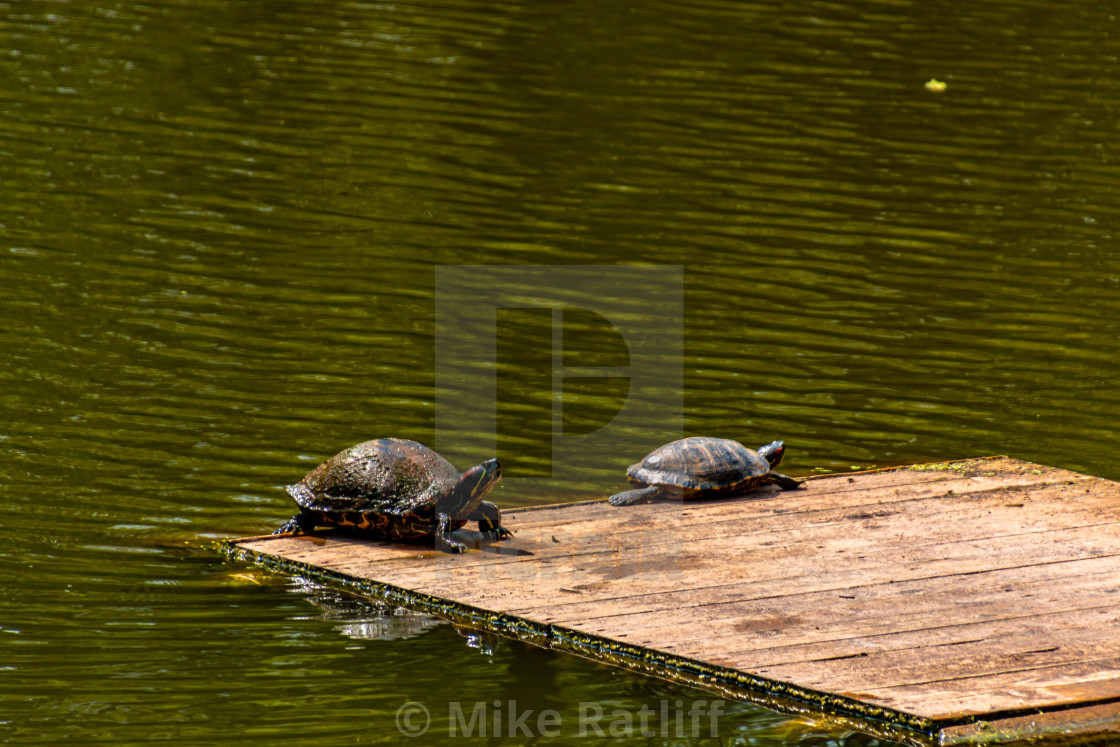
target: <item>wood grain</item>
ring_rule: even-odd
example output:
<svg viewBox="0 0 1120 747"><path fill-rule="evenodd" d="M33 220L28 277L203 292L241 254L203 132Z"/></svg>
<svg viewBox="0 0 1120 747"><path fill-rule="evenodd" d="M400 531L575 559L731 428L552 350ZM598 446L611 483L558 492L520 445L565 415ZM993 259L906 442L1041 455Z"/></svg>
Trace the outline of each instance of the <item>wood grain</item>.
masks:
<svg viewBox="0 0 1120 747"><path fill-rule="evenodd" d="M972 718L999 719L1031 709L1059 710L1120 698L1120 484L1063 470L1001 457L810 479L799 491L764 490L737 499L615 507L600 501L503 512L503 521L517 536L455 557L421 545L395 545L343 536L252 538L234 543L243 549L525 620L541 628L551 625L811 691L830 693L956 729L954 739L965 740L970 730L954 725Z"/></svg>

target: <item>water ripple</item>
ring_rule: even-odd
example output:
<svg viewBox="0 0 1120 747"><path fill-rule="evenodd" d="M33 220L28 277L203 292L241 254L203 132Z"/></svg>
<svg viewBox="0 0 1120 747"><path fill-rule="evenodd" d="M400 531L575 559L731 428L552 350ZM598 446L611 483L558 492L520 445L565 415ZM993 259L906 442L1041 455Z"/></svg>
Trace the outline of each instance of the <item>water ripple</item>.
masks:
<svg viewBox="0 0 1120 747"><path fill-rule="evenodd" d="M207 538L268 532L294 510L282 487L346 445L387 434L436 442L436 401L459 401L460 467L491 452L492 372L503 372L501 450L542 480L539 493L497 492L503 506L610 494L638 449L684 432L735 437L753 446L784 437L790 473L1006 453L1114 478L1120 315L1115 107L1120 83L1105 74L1120 56L1109 9L1005 1L951 9L891 0L781 4L706 0L638 4L294 3L154 2L0 2L0 153L4 160L0 258L0 521L9 533L1 637L11 651L2 673L22 696L5 726L19 743L132 743L152 738L207 745L252 726L253 740L314 743L394 737L395 692L555 698L556 707L627 694L630 703L697 694L518 647L480 663L447 625L402 641L356 641L312 605L316 593L268 574L243 577L194 547ZM554 339L544 321L505 338L510 360L478 345L437 391L437 269L465 265L506 267L458 298L465 331L490 323L477 300L498 289L514 308L595 309L603 291L558 283L550 267L581 264L682 270L683 297L662 298L635 279L614 289L607 327L587 325L562 366L626 368L639 351L620 349L618 327L679 306L681 329L649 330L651 352L682 349L683 384L599 386L592 376L552 392L552 367L516 357ZM621 439L550 474L557 401L580 430L605 422L628 400L646 407ZM817 732L743 707L729 733L792 743L873 744L869 737Z"/></svg>

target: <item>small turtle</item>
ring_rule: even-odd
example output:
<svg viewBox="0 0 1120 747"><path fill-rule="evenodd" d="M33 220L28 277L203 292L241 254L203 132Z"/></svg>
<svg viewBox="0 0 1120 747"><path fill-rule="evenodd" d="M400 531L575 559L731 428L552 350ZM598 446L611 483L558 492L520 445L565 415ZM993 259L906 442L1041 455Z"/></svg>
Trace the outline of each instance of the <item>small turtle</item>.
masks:
<svg viewBox="0 0 1120 747"><path fill-rule="evenodd" d="M611 504L620 506L667 498L696 499L741 494L771 483L788 490L797 489L803 482L771 470L782 461L785 451L784 442L775 441L754 451L733 440L709 437L691 437L663 445L627 469L627 477L634 489L613 495L608 499Z"/></svg>
<svg viewBox="0 0 1120 747"><path fill-rule="evenodd" d="M360 531L381 539L404 540L434 536L437 548L457 554L466 550L465 545L450 538L449 533L464 526L468 520L477 520L481 531L489 533L498 540L512 538L512 533L500 525L500 511L496 505L482 499L501 478L501 468L497 459L490 459L461 474L446 460L430 448L410 440L388 438L364 442L339 453L314 469L297 484L287 486L286 490L300 507L300 511L273 534L309 532L317 525L335 526Z"/></svg>

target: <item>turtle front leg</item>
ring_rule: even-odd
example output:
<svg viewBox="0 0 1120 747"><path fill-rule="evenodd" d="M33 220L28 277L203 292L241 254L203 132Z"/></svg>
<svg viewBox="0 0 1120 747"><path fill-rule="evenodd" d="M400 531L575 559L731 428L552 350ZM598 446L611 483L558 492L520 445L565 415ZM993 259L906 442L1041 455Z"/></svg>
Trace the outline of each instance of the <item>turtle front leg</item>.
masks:
<svg viewBox="0 0 1120 747"><path fill-rule="evenodd" d="M287 534L289 533L297 535L310 532L315 528L316 522L314 515L302 512L294 516L273 532L272 535Z"/></svg>
<svg viewBox="0 0 1120 747"><path fill-rule="evenodd" d="M512 538L514 533L500 525L500 510L494 503L487 501L482 501L479 506L467 516L467 520L477 520L480 531L494 536L496 541Z"/></svg>
<svg viewBox="0 0 1120 747"><path fill-rule="evenodd" d="M769 481L777 485L785 490L792 490L797 489L803 486L804 480L798 480L780 473L771 472L768 476Z"/></svg>
<svg viewBox="0 0 1120 747"><path fill-rule="evenodd" d="M625 506L652 501L662 497L662 490L660 486L648 486L648 487L626 491L610 496L609 503L616 506Z"/></svg>
<svg viewBox="0 0 1120 747"><path fill-rule="evenodd" d="M450 538L450 526L451 518L446 512L439 512L437 515L436 530L434 535L436 547L444 552L453 553L463 553L467 549L465 545Z"/></svg>

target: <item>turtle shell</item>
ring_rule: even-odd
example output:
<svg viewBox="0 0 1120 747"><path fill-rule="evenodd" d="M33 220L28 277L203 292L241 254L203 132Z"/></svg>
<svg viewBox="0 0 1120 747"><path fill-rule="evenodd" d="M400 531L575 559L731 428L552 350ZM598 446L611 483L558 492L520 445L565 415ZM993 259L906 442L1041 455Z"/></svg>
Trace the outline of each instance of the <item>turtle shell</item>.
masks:
<svg viewBox="0 0 1120 747"><path fill-rule="evenodd" d="M437 506L442 505L454 490L461 476L452 464L428 447L410 440L388 438L364 442L343 451L319 465L296 484L287 486L287 492L303 509L317 514L324 523L370 531L394 539L414 538L429 535ZM458 529L466 523L466 519L454 519L450 529Z"/></svg>
<svg viewBox="0 0 1120 747"><path fill-rule="evenodd" d="M629 480L634 487L657 485L679 489L680 494L686 497L714 493L733 493L746 492L760 485L770 471L770 464L759 453L733 440L709 437L690 437L667 444L648 454L641 462L631 465L626 472Z"/></svg>

